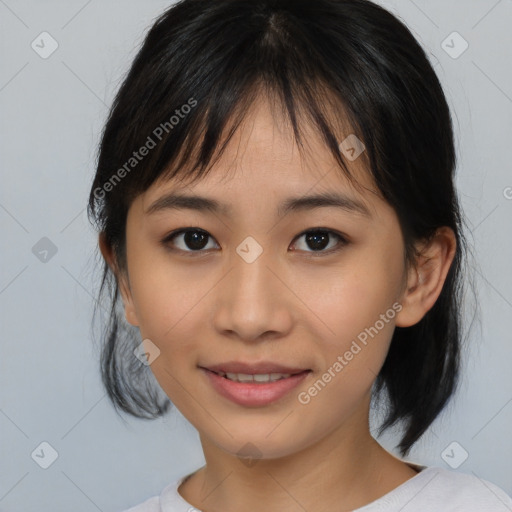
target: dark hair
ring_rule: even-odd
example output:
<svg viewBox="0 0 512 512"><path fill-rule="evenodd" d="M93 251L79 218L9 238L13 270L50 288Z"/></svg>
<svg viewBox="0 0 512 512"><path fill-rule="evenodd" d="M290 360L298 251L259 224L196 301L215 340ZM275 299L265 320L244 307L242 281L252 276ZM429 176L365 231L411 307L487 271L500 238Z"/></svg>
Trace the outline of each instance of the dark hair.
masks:
<svg viewBox="0 0 512 512"><path fill-rule="evenodd" d="M378 435L401 420L405 430L398 446L404 456L432 423L457 389L459 377L463 288L462 265L467 246L462 231L463 220L453 184L456 161L450 112L442 88L425 52L405 25L389 12L368 0L181 0L162 14L154 23L117 94L104 129L98 155L97 170L89 196L88 213L115 253L119 272L126 268L125 231L127 214L131 201L159 179L201 179L217 160L259 94L266 94L290 121L299 150L303 141L299 119L305 118L315 127L348 179L352 180L335 134L335 124L346 123L366 147L365 162L381 194L397 213L404 239L406 265L415 263L415 242L431 238L440 226L449 226L456 234L456 253L439 298L418 324L405 328L396 327L387 358L375 382L373 398L386 390L386 416ZM111 302L109 321L105 328L101 358L102 381L114 406L139 418L155 418L170 410L170 399L160 395L149 369L133 356L138 330L128 325L122 315L117 278L105 262L99 297L108 289ZM133 153L143 147L150 148L142 159ZM229 126L226 137L221 145L221 138Z"/></svg>

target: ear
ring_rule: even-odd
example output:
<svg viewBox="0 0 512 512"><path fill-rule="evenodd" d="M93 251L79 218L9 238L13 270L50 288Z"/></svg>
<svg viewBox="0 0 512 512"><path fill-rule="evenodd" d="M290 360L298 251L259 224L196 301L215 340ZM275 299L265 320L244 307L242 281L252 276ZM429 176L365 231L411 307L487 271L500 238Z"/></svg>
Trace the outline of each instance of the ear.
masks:
<svg viewBox="0 0 512 512"><path fill-rule="evenodd" d="M407 278L407 284L401 298L400 302L402 309L396 317L396 327L409 327L419 322L435 303L440 294L456 251L456 238L452 229L445 226L437 230L431 240L417 248L421 253L415 265L409 271Z"/></svg>
<svg viewBox="0 0 512 512"><path fill-rule="evenodd" d="M107 241L105 232L100 232L99 237L99 246L101 253L114 275L118 283L124 306L125 312L125 317L128 323L134 326L138 326L139 324L137 317L127 276L127 273L119 271L116 258L112 247Z"/></svg>

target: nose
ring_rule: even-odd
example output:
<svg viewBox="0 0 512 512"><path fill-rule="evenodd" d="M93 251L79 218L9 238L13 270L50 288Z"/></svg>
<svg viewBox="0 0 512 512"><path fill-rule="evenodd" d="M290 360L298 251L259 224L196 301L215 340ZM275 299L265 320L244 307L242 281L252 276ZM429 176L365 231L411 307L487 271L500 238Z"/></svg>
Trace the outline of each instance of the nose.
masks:
<svg viewBox="0 0 512 512"><path fill-rule="evenodd" d="M235 253L229 272L223 280L219 283L213 310L213 321L215 328L220 334L246 341L256 341L260 339L278 338L286 335L291 330L292 320L293 294L287 286L286 277L279 270L266 256L265 252L254 261L249 263Z"/></svg>

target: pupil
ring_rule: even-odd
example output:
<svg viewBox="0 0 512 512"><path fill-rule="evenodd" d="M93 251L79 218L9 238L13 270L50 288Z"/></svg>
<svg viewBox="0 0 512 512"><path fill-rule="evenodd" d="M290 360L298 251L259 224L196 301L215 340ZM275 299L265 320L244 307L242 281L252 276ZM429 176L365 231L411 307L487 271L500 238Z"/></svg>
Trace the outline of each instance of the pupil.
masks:
<svg viewBox="0 0 512 512"><path fill-rule="evenodd" d="M185 242L190 249L196 249L200 250L206 245L207 241L207 235L204 233L196 231L189 231L185 233L184 239L185 237Z"/></svg>
<svg viewBox="0 0 512 512"><path fill-rule="evenodd" d="M315 232L306 236L307 242L310 246L310 248L320 250L324 248L328 245L328 238L329 238L327 233Z"/></svg>

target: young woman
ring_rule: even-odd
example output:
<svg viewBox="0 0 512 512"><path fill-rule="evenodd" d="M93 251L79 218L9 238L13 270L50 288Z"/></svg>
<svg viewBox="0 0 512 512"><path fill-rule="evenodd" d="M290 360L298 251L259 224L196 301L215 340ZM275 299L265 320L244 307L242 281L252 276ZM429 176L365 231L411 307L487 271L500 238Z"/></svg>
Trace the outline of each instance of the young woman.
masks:
<svg viewBox="0 0 512 512"><path fill-rule="evenodd" d="M102 137L96 175L90 192L89 213L99 230L99 244L105 263L101 292L110 291L112 316L106 328L101 368L105 386L115 407L138 417L156 418L168 411L171 401L198 430L206 464L129 511L133 512L236 511L455 511L512 510L512 501L501 488L472 476L407 462L386 451L369 432L369 412L372 401L386 413L381 431L398 423L404 428L398 449L404 457L449 401L458 383L465 240L462 229L463 220L454 186L455 154L450 114L441 86L426 56L408 29L390 13L367 0L183 0L170 8L155 22L117 95Z"/></svg>

